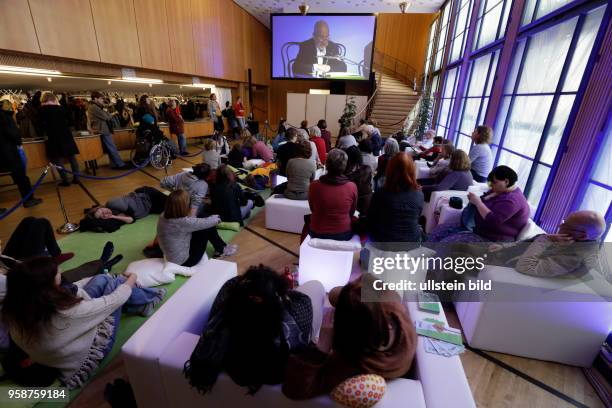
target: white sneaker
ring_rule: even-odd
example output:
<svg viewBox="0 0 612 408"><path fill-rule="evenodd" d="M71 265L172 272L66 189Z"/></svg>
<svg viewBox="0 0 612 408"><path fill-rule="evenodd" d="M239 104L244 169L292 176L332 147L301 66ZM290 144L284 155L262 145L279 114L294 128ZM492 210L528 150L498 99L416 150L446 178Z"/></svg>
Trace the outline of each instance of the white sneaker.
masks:
<svg viewBox="0 0 612 408"><path fill-rule="evenodd" d="M237 253L238 249L238 245L236 244L229 244L224 247L223 253L219 254L218 253L218 258L222 258L231 256Z"/></svg>

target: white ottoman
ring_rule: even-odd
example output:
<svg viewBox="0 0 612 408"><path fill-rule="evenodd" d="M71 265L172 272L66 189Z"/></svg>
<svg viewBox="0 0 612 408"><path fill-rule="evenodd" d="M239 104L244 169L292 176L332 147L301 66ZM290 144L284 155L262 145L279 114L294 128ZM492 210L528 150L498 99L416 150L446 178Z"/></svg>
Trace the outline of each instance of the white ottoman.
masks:
<svg viewBox="0 0 612 408"><path fill-rule="evenodd" d="M265 225L267 229L271 229L294 233L301 233L304 226L304 216L311 213L308 200L291 200L278 195L272 195L266 200L265 207Z"/></svg>
<svg viewBox="0 0 612 408"><path fill-rule="evenodd" d="M354 251L326 250L312 247L308 244L312 238L308 235L300 246L299 261L299 275L298 282L301 284L313 280L321 281L327 293L336 286L343 286L349 281L353 267ZM360 244L360 240L358 235L354 235L350 241L354 243Z"/></svg>

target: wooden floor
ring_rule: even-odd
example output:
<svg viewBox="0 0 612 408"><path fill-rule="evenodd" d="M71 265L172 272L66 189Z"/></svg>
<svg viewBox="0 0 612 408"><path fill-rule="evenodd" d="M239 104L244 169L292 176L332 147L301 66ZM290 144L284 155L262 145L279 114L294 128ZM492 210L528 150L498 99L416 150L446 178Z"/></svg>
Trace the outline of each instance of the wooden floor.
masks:
<svg viewBox="0 0 612 408"><path fill-rule="evenodd" d="M461 357L468 380L478 407L570 407L575 406L604 407L579 368L572 367L496 353L486 353L468 350ZM227 260L237 262L239 273L244 272L250 265L262 263L280 270L287 266L297 263L298 259L294 254L299 254L299 236L265 229L263 212L260 212L249 225L236 236L233 242L240 245L239 253ZM21 218L31 215L48 218L56 228L64 223L60 210L56 192L51 177L47 175L47 182L40 187L36 195L44 200L43 204L30 209L21 208L0 223L0 240L6 241ZM83 185L97 201L103 203L112 197L126 193L142 185L158 186L158 179L164 176L166 172L148 167L146 173L138 171L124 178L112 181L84 180ZM106 384L119 377L127 378L122 359L118 356L102 374L92 381L70 405L72 408L79 407L94 408L111 406L104 401L103 392ZM77 222L83 216L83 209L94 205L94 200L79 186L60 188L68 216L71 221ZM0 207L10 207L20 199L15 187L1 187L0 192ZM201 160L196 157L177 160L168 170L168 174L173 174ZM99 176L109 176L119 174L103 165L99 169ZM447 310L447 317L453 326L460 327L454 311ZM31 172L30 178L34 181L41 172ZM440 379L440 392L444 392L444 379ZM0 184L5 184L10 180L3 178ZM499 365L499 360L508 366Z"/></svg>

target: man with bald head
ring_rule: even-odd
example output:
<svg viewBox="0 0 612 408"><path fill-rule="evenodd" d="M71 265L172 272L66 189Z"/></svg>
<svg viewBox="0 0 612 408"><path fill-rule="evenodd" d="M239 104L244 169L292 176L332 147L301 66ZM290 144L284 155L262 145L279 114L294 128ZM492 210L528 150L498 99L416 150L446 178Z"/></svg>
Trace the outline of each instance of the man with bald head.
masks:
<svg viewBox="0 0 612 408"><path fill-rule="evenodd" d="M328 72L347 72L347 67L344 61L331 57L341 56L340 48L338 44L329 40L329 27L326 21L318 20L315 24L312 38L301 43L298 53L292 68L293 76L316 76L315 73Z"/></svg>
<svg viewBox="0 0 612 408"><path fill-rule="evenodd" d="M542 234L527 240L512 244L494 244L489 247L489 258L486 263L496 265L514 267L519 273L540 277L581 277L594 268L607 275L609 271L600 270L609 266L601 262L600 255L599 241L606 229L605 219L599 214L593 211L578 211L568 215L558 228L556 234Z"/></svg>

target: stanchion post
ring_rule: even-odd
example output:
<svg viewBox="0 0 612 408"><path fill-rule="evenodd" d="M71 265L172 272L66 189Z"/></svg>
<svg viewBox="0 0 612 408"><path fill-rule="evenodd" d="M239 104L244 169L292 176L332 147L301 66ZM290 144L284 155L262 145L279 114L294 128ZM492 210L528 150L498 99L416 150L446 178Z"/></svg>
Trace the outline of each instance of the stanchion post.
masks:
<svg viewBox="0 0 612 408"><path fill-rule="evenodd" d="M61 234L68 234L77 231L79 228L79 224L70 223L67 215L63 201L55 172L56 170L54 165L50 164L51 173L53 178L58 199L65 223L57 229L57 232Z"/></svg>

